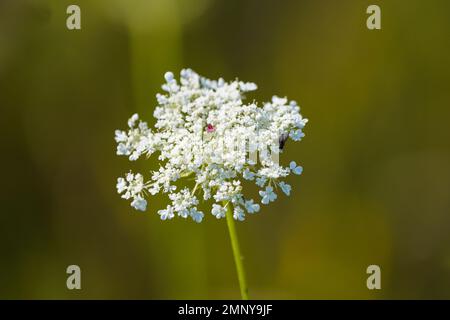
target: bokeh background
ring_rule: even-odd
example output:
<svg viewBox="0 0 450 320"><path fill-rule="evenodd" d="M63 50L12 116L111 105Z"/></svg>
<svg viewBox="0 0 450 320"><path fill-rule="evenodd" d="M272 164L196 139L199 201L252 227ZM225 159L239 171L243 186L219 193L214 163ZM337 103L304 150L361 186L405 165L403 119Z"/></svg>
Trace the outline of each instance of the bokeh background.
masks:
<svg viewBox="0 0 450 320"><path fill-rule="evenodd" d="M252 298L271 299L354 298L365 299L450 298L450 150L449 146L450 90L450 2L446 0L423 1L335 0L132 0L0 0L0 133L2 181L0 185L0 299L196 299L239 298L238 285L225 222L208 215L202 225L180 219L162 223L156 213L167 200L154 197L146 214L135 211L115 193L116 178L131 169L145 171L152 161L130 162L115 155L114 129L126 127L126 120L134 111L150 122L165 71L190 67L209 78L239 79L256 82L260 89L251 97L263 102L275 94L297 100L309 122L303 142L286 145L285 159L294 159L305 167L303 176L289 180L294 189L292 197L284 197L238 225ZM366 7L372 3L382 6L382 31L371 31L366 28ZM66 266L77 263L82 269L82 291L69 291L66 287ZM382 268L382 290L369 291L366 287L366 267L374 263ZM82 30L70 32L66 27L66 7L74 3L81 7Z"/></svg>

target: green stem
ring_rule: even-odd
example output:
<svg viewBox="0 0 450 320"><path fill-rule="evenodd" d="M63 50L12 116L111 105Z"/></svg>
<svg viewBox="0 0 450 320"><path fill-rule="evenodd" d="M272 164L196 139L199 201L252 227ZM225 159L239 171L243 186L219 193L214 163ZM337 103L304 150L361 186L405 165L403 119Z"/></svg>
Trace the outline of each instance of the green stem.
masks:
<svg viewBox="0 0 450 320"><path fill-rule="evenodd" d="M233 212L231 203L228 203L227 208L226 217L230 238L237 272L240 289L241 295L243 300L249 300L248 294L248 290L243 262L243 257L240 252L240 248L235 226L235 222L233 216Z"/></svg>

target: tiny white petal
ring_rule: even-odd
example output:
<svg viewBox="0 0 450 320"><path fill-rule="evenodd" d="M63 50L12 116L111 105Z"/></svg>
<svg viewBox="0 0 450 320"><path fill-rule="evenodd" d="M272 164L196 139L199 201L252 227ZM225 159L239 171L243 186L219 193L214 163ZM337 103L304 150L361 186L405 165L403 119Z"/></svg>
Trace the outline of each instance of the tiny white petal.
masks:
<svg viewBox="0 0 450 320"><path fill-rule="evenodd" d="M171 72L166 72L164 75L165 80L168 82L170 82L174 80L174 74Z"/></svg>
<svg viewBox="0 0 450 320"><path fill-rule="evenodd" d="M144 211L146 210L147 202L146 200L140 197L136 197L131 203L131 206L135 208L137 210Z"/></svg>

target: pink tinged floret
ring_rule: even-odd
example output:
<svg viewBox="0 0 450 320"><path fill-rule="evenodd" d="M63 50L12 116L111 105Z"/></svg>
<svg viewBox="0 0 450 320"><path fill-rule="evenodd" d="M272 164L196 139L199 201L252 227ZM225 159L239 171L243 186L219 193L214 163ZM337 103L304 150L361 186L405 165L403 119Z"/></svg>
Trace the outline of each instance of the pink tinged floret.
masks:
<svg viewBox="0 0 450 320"><path fill-rule="evenodd" d="M207 132L210 133L214 132L215 130L214 126L212 124L208 124L207 127Z"/></svg>

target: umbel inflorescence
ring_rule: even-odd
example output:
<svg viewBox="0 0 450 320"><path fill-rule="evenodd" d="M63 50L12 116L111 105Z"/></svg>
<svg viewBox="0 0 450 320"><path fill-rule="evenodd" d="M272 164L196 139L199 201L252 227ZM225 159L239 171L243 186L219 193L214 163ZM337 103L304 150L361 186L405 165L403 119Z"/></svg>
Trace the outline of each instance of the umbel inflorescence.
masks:
<svg viewBox="0 0 450 320"><path fill-rule="evenodd" d="M266 205L277 199L276 189L290 196L291 186L281 180L292 173L299 175L303 169L292 160L287 168L279 164L279 155L288 139L299 142L304 136L303 129L308 120L301 116L299 107L296 102L274 96L271 101L259 106L254 102L247 104L243 102L244 94L257 88L255 84L238 81L226 82L221 78L217 80L210 80L200 76L190 69L183 69L180 74L180 80L176 80L170 71L165 74L166 83L162 87L164 94L157 94L158 105L153 113L157 123L151 128L135 114L128 121L128 131L116 130L117 154L128 157L131 161L158 153L159 169L151 172L147 180L142 174L129 172L125 177L118 178L117 189L122 198L131 200L131 206L138 210L146 211L148 196L163 193L167 194L171 202L167 207L157 211L163 221L178 216L184 218L190 217L197 222L201 222L205 214L198 209L199 201L209 201L211 205L210 213L218 219L225 217L227 206L232 205L234 219L242 221L247 213L257 213L260 209L258 202ZM242 179L254 182L259 188L260 201L246 198L243 192ZM178 180L187 180L181 187Z"/></svg>

